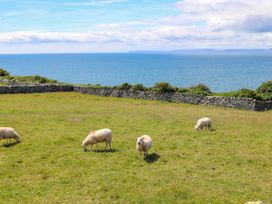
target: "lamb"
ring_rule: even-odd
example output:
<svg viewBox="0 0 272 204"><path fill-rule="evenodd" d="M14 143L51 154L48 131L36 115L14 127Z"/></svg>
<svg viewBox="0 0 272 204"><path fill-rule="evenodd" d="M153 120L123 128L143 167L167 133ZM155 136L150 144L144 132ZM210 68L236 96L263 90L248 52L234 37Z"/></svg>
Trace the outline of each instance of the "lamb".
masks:
<svg viewBox="0 0 272 204"><path fill-rule="evenodd" d="M11 139L15 139L18 144L20 141L20 137L19 135L13 128L9 127L0 127L0 141L1 139L5 139L7 140L7 144L9 144L11 141Z"/></svg>
<svg viewBox="0 0 272 204"><path fill-rule="evenodd" d="M91 145L90 151L92 151L93 145L94 144L96 144L97 150L99 152L98 143L105 142L106 142L105 151L107 148L109 144L110 149L111 151L111 149L112 131L110 129L104 128L106 129L102 129L95 131L90 132L83 142L82 141L82 146L84 151L87 151L86 147L88 146L86 145Z"/></svg>
<svg viewBox="0 0 272 204"><path fill-rule="evenodd" d="M144 157L145 159L148 153L148 149L149 150L152 144L152 140L150 136L146 135L144 135L142 136L137 138L136 148L139 152L140 154L140 158L143 151L144 153Z"/></svg>
<svg viewBox="0 0 272 204"><path fill-rule="evenodd" d="M195 128L197 130L202 130L204 127L210 129L208 130L212 130L212 120L210 118L206 117L202 118L198 120L196 125Z"/></svg>

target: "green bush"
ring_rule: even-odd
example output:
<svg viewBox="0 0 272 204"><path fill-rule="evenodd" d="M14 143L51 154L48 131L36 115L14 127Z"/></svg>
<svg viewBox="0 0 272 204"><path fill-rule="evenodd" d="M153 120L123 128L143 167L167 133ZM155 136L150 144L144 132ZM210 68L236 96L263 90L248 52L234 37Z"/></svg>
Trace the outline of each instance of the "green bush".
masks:
<svg viewBox="0 0 272 204"><path fill-rule="evenodd" d="M89 87L94 88L103 88L103 86L99 84L88 84L85 86Z"/></svg>
<svg viewBox="0 0 272 204"><path fill-rule="evenodd" d="M272 80L265 82L258 87L256 91L258 96L259 96L264 100L272 100Z"/></svg>
<svg viewBox="0 0 272 204"><path fill-rule="evenodd" d="M126 90L127 91L131 89L132 87L132 85L128 83L124 83L116 87L116 89L121 90Z"/></svg>
<svg viewBox="0 0 272 204"><path fill-rule="evenodd" d="M0 75L1 77L5 77L10 76L10 73L5 70L0 68Z"/></svg>
<svg viewBox="0 0 272 204"><path fill-rule="evenodd" d="M142 85L144 84L136 84L132 86L132 90L135 91L145 91L148 89Z"/></svg>
<svg viewBox="0 0 272 204"><path fill-rule="evenodd" d="M178 88L177 92L180 93L190 93L190 92L189 88Z"/></svg>
<svg viewBox="0 0 272 204"><path fill-rule="evenodd" d="M237 91L234 91L232 95L232 97L237 97L248 98L259 99L259 98L256 93L256 92L250 89L244 88L241 89Z"/></svg>
<svg viewBox="0 0 272 204"><path fill-rule="evenodd" d="M40 84L49 83L58 83L58 81L56 80L48 79L48 78L37 75L33 76L15 76L14 79L18 81L25 82L40 83Z"/></svg>
<svg viewBox="0 0 272 204"><path fill-rule="evenodd" d="M111 89L114 88L109 86L104 86L100 84L79 84L79 86L93 88L100 89L104 88ZM71 84L74 85L76 84Z"/></svg>
<svg viewBox="0 0 272 204"><path fill-rule="evenodd" d="M193 94L204 95L206 96L211 94L212 93L208 86L204 84L197 84L199 85L192 86L188 88L188 93Z"/></svg>
<svg viewBox="0 0 272 204"><path fill-rule="evenodd" d="M160 83L156 83L155 86L152 87L151 90L156 92L163 93L172 93L177 91L177 88L170 85L169 83L165 82L158 82Z"/></svg>

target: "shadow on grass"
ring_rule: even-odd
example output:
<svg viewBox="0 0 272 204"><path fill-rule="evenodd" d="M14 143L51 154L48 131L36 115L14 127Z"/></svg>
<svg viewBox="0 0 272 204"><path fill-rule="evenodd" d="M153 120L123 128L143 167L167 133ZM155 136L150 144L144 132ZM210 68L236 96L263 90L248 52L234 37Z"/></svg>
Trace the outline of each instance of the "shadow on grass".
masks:
<svg viewBox="0 0 272 204"><path fill-rule="evenodd" d="M151 154L146 156L146 158L144 160L148 163L153 163L157 161L160 157L158 154L154 153Z"/></svg>
<svg viewBox="0 0 272 204"><path fill-rule="evenodd" d="M217 130L215 129L210 129L212 130L206 129L201 129L203 130L198 130L198 132L212 132Z"/></svg>
<svg viewBox="0 0 272 204"><path fill-rule="evenodd" d="M10 148L15 146L21 142L14 142L12 143L4 144L0 147Z"/></svg>
<svg viewBox="0 0 272 204"><path fill-rule="evenodd" d="M118 149L114 149L108 150L110 149L104 150L105 149L101 150L88 150L85 152L89 151L88 152L103 153L113 153L121 151Z"/></svg>

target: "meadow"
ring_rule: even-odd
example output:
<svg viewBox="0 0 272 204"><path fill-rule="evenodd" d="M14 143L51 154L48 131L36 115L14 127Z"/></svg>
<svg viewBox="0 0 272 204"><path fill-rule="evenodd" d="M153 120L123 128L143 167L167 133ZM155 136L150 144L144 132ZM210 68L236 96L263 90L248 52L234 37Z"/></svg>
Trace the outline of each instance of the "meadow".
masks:
<svg viewBox="0 0 272 204"><path fill-rule="evenodd" d="M44 94L32 94L0 95L0 116L1 126L12 126L21 136L23 142L16 145L5 146L5 140L0 141L0 203L153 203L242 203L253 200L261 200L267 203L272 203L272 111L262 112L254 112L232 109L131 99L109 98L73 93L48 93ZM107 127L113 130L112 152L84 152L81 147L81 143L90 130L100 129ZM136 138L143 134L149 134L153 140L153 146L150 151L150 155L146 160L140 159L135 149ZM213 118L215 131L195 131L194 126L197 120L205 115ZM99 144L100 149L104 148L104 144Z"/></svg>

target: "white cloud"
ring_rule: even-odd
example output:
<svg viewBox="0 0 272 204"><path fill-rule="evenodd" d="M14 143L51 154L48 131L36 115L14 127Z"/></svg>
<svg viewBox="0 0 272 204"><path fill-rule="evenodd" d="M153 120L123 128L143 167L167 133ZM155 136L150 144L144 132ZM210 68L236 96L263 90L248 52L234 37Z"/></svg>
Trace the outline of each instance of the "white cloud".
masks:
<svg viewBox="0 0 272 204"><path fill-rule="evenodd" d="M20 44L59 44L61 43L82 45L86 43L91 44L95 44L98 46L104 44L115 44L116 46L127 47L127 49L135 47L142 49L146 49L146 47L155 49L159 48L160 50L169 49L196 48L212 47L223 48L229 47L233 48L238 46L241 47L272 47L272 33L260 33L257 35L252 35L252 33L239 33L231 31L219 31L217 32L209 31L205 28L190 27L182 26L160 26L147 29L135 31L130 29L121 31L118 29L110 29L102 31L76 32L50 32L32 31L18 32L0 33L0 44L16 44L20 46Z"/></svg>
<svg viewBox="0 0 272 204"><path fill-rule="evenodd" d="M229 30L241 31L250 32L272 32L272 4L271 0L185 0L177 3L177 7L184 13L181 18L185 17L192 20L198 21L202 21L206 22L209 28L214 31Z"/></svg>
<svg viewBox="0 0 272 204"><path fill-rule="evenodd" d="M0 49L6 48L8 43L12 47L16 45L19 47L29 48L31 46L46 50L54 47L54 51L65 51L70 49L74 52L87 51L100 51L105 48L105 51L109 51L148 50L153 49L162 50L166 50L194 48L272 48L272 5L271 0L186 0L179 1L176 5L180 12L179 16L171 17L165 17L157 19L145 19L134 21L130 21L123 23L98 24L87 31L83 32L58 32L28 31L0 33ZM120 2L123 0L103 0L99 3L113 3ZM92 1L88 3L94 3L99 1ZM62 50L61 48L67 48Z"/></svg>
<svg viewBox="0 0 272 204"><path fill-rule="evenodd" d="M75 2L71 2L65 3L65 5L74 6L95 6L106 5L118 3L125 2L128 0L92 0L94 1L89 1Z"/></svg>

